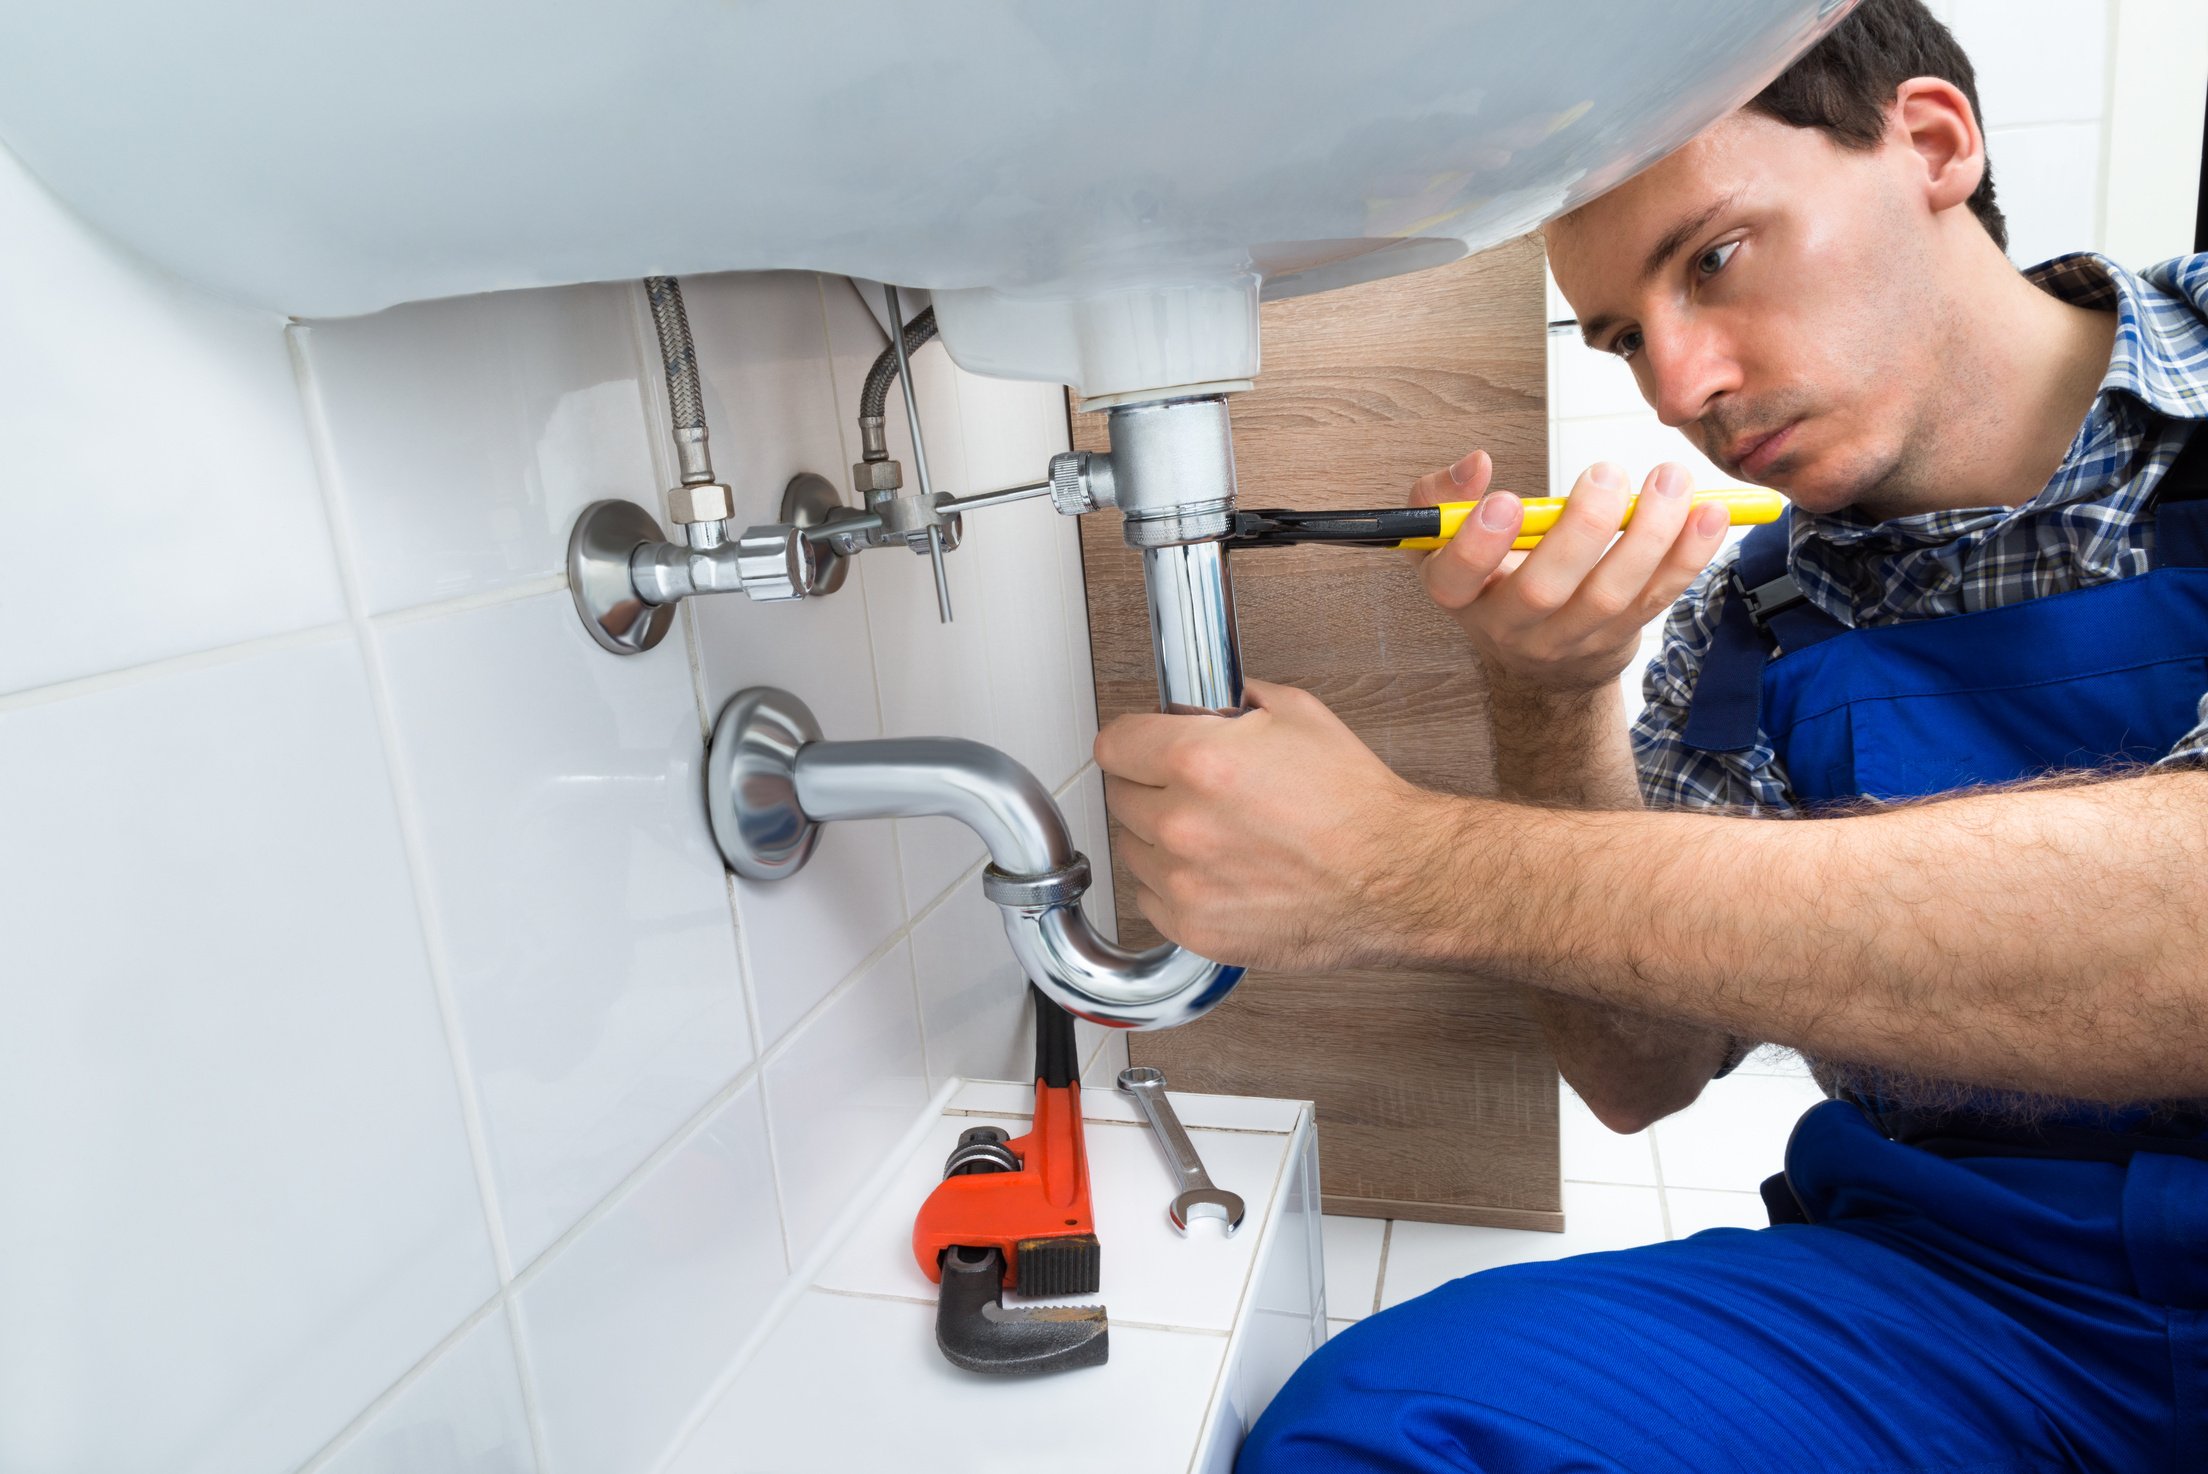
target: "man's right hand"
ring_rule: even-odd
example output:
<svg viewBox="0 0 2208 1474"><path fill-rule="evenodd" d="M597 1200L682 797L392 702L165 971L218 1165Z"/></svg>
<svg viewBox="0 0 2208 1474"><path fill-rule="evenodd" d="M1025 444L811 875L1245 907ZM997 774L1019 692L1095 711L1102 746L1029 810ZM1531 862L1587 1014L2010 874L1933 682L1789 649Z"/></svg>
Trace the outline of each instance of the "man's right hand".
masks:
<svg viewBox="0 0 2208 1474"><path fill-rule="evenodd" d="M1465 629L1493 681L1505 681L1530 695L1561 696L1595 691L1616 680L1636 656L1641 628L1664 613L1721 548L1730 517L1721 505L1690 505L1691 477L1678 464L1662 464L1649 475L1630 526L1619 532L1630 502L1626 478L1616 466L1600 462L1579 477L1561 519L1529 553L1510 549L1523 519L1523 503L1512 493L1487 491L1494 471L1486 451L1475 451L1452 466L1423 477L1412 488L1418 505L1478 500L1481 504L1444 548L1419 556L1421 577L1431 598Z"/></svg>

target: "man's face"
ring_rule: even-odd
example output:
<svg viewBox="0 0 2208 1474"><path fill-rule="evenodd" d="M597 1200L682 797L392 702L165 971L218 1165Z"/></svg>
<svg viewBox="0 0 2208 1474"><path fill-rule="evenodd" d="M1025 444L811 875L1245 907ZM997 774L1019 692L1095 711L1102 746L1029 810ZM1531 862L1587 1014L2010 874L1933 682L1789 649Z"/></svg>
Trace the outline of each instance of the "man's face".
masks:
<svg viewBox="0 0 2208 1474"><path fill-rule="evenodd" d="M1932 278L1932 216L1910 197L1909 150L1892 142L1868 151L1842 150L1823 133L1737 112L1622 187L1548 226L1552 269L1591 346L1627 357L1644 396L1665 423L1681 429L1730 474L1779 489L1814 512L1872 501L1911 475L1937 418L1929 389L1939 382L1944 317Z"/></svg>

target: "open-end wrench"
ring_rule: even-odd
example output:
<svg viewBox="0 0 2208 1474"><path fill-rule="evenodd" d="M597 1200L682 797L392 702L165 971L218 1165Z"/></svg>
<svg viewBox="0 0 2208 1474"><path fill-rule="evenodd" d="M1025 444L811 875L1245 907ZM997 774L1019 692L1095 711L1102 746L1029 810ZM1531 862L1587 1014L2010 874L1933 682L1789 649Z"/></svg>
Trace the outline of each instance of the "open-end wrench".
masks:
<svg viewBox="0 0 2208 1474"><path fill-rule="evenodd" d="M1164 1073L1153 1067L1129 1067L1117 1076L1118 1088L1131 1096L1151 1127L1182 1190L1169 1205L1168 1216L1175 1229L1186 1234L1191 1218L1217 1217L1230 1237L1242 1223L1246 1207L1241 1196L1214 1186L1168 1098Z"/></svg>

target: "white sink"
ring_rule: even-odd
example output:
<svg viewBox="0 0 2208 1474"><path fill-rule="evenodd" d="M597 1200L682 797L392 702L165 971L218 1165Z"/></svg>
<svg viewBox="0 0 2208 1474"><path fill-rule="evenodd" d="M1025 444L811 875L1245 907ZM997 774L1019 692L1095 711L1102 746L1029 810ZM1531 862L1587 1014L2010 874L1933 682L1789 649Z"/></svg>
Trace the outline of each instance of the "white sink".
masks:
<svg viewBox="0 0 2208 1474"><path fill-rule="evenodd" d="M1294 0L487 0L309 4L264 0L119 1L9 6L0 18L0 138L76 210L155 263L227 297L299 315L348 315L408 300L535 285L725 269L811 268L935 289L946 345L972 370L1069 382L1095 396L1160 384L1243 379L1256 370L1255 301L1437 264L1526 230L1627 176L1760 87L1847 9L1847 0L1419 0L1377 6Z"/></svg>

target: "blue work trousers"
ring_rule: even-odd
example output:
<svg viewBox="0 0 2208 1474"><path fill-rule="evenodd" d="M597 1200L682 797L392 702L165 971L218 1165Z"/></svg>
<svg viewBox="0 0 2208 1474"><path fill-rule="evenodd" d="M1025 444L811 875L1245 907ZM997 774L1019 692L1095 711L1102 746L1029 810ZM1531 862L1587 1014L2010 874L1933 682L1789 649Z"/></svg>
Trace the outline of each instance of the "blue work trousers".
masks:
<svg viewBox="0 0 2208 1474"><path fill-rule="evenodd" d="M1813 1224L1709 1231L1676 1242L1476 1273L1351 1327L1312 1356L1267 1409L1242 1451L1237 1474L1465 1471L1505 1474L2015 1474L2078 1470L2208 1474L2208 1160L2144 1151L2124 1162L1940 1156L1886 1139L1857 1106L1834 1100L1811 1109L1787 1150L1788 1177Z"/></svg>

